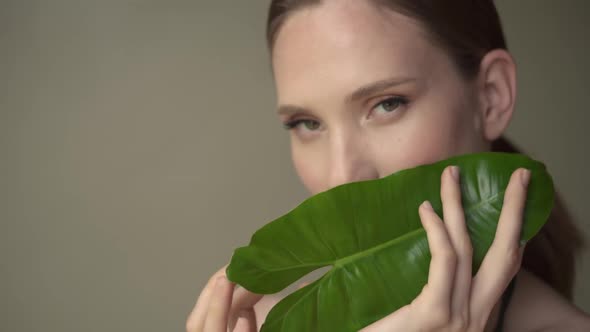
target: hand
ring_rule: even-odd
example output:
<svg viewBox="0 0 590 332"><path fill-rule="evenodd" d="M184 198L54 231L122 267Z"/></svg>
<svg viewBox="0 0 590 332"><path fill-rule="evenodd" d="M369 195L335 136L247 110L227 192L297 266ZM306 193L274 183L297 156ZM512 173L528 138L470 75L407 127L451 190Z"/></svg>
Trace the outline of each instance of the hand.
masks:
<svg viewBox="0 0 590 332"><path fill-rule="evenodd" d="M523 169L516 170L512 175L505 194L503 206L494 240L482 263L476 276L472 278L472 247L465 223L461 201L458 168L448 167L441 176L441 197L443 206L444 222L439 218L428 202L424 202L419 209L420 219L426 231L432 256L427 284L417 298L410 304L365 328L362 332L389 331L483 331L494 307L501 297L503 292L520 268L524 248L519 245L522 219L526 198L526 192L530 178L530 171Z"/></svg>
<svg viewBox="0 0 590 332"><path fill-rule="evenodd" d="M225 271L225 266L210 278L207 284L201 293L193 310L188 317L186 324L186 328L187 332L226 332L227 330L239 332L253 332L257 331L257 324L253 306L264 296L252 293L240 287L238 288L226 278Z"/></svg>

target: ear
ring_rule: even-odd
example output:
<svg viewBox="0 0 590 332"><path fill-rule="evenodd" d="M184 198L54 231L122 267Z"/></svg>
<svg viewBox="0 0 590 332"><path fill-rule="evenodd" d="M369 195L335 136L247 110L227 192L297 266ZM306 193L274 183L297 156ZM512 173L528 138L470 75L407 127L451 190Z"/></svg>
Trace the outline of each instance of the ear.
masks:
<svg viewBox="0 0 590 332"><path fill-rule="evenodd" d="M481 110L481 126L483 137L490 142L499 138L508 126L512 117L514 109L517 89L516 72L516 65L512 57L506 50L497 49L491 51L485 55L481 62L478 82Z"/></svg>

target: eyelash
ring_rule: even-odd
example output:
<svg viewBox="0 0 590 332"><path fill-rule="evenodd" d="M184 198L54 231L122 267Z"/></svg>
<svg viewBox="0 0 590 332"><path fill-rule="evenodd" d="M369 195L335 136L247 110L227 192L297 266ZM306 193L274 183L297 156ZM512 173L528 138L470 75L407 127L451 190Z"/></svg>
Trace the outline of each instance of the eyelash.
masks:
<svg viewBox="0 0 590 332"><path fill-rule="evenodd" d="M314 121L316 120L308 119L297 119L293 120L290 120L283 124L284 129L288 130L292 130L299 126L299 125L309 121Z"/></svg>
<svg viewBox="0 0 590 332"><path fill-rule="evenodd" d="M382 105L387 102L393 102L398 104L396 108L389 113L394 113L398 108L402 106L406 106L409 102L408 98L401 96L391 96L382 100L374 105L371 109L372 112L378 107ZM317 120L302 118L300 119L296 119L288 121L283 124L284 129L291 130L296 129L300 125L309 122L313 121L317 124Z"/></svg>
<svg viewBox="0 0 590 332"><path fill-rule="evenodd" d="M393 113L397 111L399 107L404 106L406 106L409 102L409 101L406 97L400 96L391 96L382 100L376 104L371 108L371 111L373 111L378 107L382 105L387 102L392 102L397 104L396 108L392 111L388 113Z"/></svg>

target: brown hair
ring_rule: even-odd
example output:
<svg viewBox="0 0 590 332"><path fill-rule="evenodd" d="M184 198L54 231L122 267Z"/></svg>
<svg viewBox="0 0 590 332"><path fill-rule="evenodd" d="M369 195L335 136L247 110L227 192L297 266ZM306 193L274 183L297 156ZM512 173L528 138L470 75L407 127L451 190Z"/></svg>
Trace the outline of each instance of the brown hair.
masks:
<svg viewBox="0 0 590 332"><path fill-rule="evenodd" d="M492 49L508 49L498 13L492 0L370 0L376 5L384 7L412 18L421 23L434 43L449 54L459 71L465 79L471 79L477 76L482 58ZM582 245L582 239L565 207L561 197L557 194L549 220L536 237L527 244L523 260L523 266L543 280L571 301L575 274L575 257ZM320 5L323 0L272 0L270 5L267 26L267 42L271 53L279 31L288 15L302 8ZM503 152L522 153L505 138L501 138L492 143L492 151Z"/></svg>

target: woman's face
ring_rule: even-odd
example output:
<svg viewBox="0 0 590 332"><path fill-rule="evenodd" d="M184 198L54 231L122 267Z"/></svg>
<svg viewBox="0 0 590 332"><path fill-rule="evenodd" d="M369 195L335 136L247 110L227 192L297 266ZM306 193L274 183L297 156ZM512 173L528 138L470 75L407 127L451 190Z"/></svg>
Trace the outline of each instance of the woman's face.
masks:
<svg viewBox="0 0 590 332"><path fill-rule="evenodd" d="M300 10L291 15L280 30L273 51L273 63L281 121L290 129L292 156L296 171L309 191L314 194L345 183L383 177L400 170L436 161L460 154L486 150L490 147L481 134L478 97L471 84L463 79L447 54L430 41L418 23L400 14L375 7L367 1L327 1L321 5Z"/></svg>

